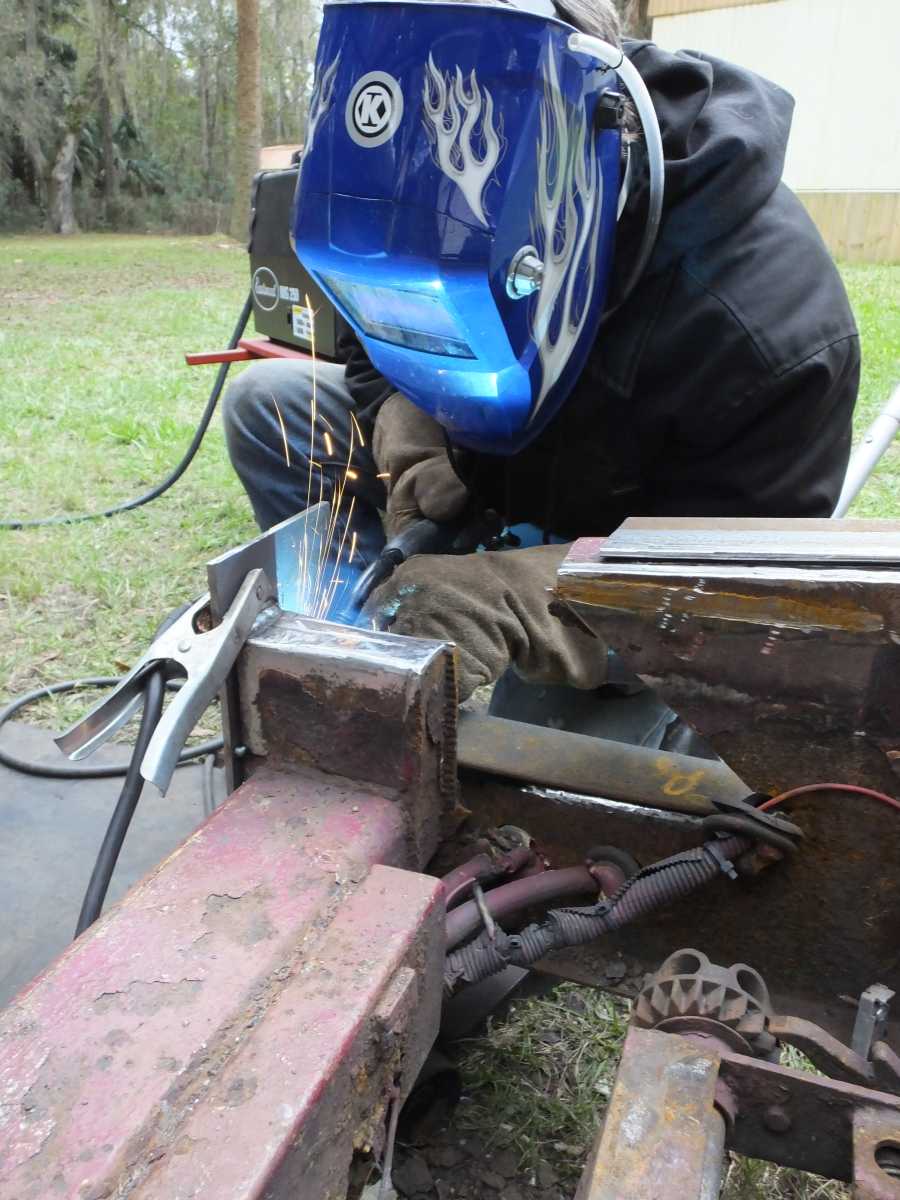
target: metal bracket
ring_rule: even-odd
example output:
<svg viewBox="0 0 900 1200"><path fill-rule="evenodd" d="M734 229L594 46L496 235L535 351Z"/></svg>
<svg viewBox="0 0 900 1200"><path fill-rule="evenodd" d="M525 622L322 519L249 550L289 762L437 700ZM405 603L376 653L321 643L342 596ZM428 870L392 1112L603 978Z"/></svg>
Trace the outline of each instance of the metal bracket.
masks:
<svg viewBox="0 0 900 1200"><path fill-rule="evenodd" d="M874 984L864 990L860 997L859 1004L851 1040L852 1050L866 1060L870 1060L873 1043L884 1040L890 1011L890 1003L895 995L894 991L882 984Z"/></svg>
<svg viewBox="0 0 900 1200"><path fill-rule="evenodd" d="M751 837L789 853L794 852L804 835L800 828L779 814L760 811L745 799L717 795L712 797L712 804L716 812L704 820L704 827L712 831Z"/></svg>

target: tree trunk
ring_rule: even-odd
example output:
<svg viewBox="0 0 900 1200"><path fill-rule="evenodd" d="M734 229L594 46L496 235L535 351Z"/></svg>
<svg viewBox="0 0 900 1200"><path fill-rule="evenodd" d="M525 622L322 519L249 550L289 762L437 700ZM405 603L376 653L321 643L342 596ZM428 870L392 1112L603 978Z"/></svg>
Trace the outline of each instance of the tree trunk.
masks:
<svg viewBox="0 0 900 1200"><path fill-rule="evenodd" d="M282 10L280 0L274 0L273 15L274 35L274 67L276 91L275 98L274 139L276 143L284 143L287 139L285 120L285 114L287 107L287 101L284 74L286 43L280 39L284 28Z"/></svg>
<svg viewBox="0 0 900 1200"><path fill-rule="evenodd" d="M39 206L44 204L44 183L47 165L41 144L39 132L40 124L38 90L38 78L40 71L40 51L38 43L38 31L39 17L36 0L28 0L24 7L25 25L25 55L23 76L24 108L19 123L24 149L30 165L33 184L33 199Z"/></svg>
<svg viewBox="0 0 900 1200"><path fill-rule="evenodd" d="M233 236L241 241L247 237L251 181L257 169L261 142L260 30L259 23L259 0L237 0L238 29L237 44L237 74L234 170L233 175L234 191L230 227Z"/></svg>
<svg viewBox="0 0 900 1200"><path fill-rule="evenodd" d="M204 190L204 195L208 195L210 187L211 161L210 113L210 87L206 48L198 57L197 75L199 98L201 171L203 176Z"/></svg>
<svg viewBox="0 0 900 1200"><path fill-rule="evenodd" d="M93 0L94 33L96 38L96 62L98 89L98 111L101 133L103 172L103 206L105 219L109 221L114 218L115 203L118 197L118 179L115 149L112 98L112 17L109 0Z"/></svg>
<svg viewBox="0 0 900 1200"><path fill-rule="evenodd" d="M104 214L108 221L114 216L114 208L118 193L118 184L113 133L113 122L111 100L105 85L99 101L99 112L101 128L103 171L103 192Z"/></svg>
<svg viewBox="0 0 900 1200"><path fill-rule="evenodd" d="M75 132L67 131L64 136L56 155L54 163L48 178L48 190L49 206L48 219L51 231L65 236L79 232L75 217L73 202L73 181L77 140Z"/></svg>

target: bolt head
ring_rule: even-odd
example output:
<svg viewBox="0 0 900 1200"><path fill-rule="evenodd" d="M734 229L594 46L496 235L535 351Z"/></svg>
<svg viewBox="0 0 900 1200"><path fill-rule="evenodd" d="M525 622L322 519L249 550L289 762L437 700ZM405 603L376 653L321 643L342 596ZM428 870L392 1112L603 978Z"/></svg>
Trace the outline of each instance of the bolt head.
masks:
<svg viewBox="0 0 900 1200"><path fill-rule="evenodd" d="M785 1133L791 1128L792 1122L791 1118L787 1111L780 1105L771 1105L764 1110L762 1117L763 1123L770 1132L777 1133Z"/></svg>
<svg viewBox="0 0 900 1200"><path fill-rule="evenodd" d="M186 652L190 650L192 644L190 639L185 638L178 642L177 647L180 652Z"/></svg>
<svg viewBox="0 0 900 1200"><path fill-rule="evenodd" d="M524 246L518 250L511 261L507 277L507 294L514 299L520 299L531 295L540 289L543 276L543 263L534 246Z"/></svg>

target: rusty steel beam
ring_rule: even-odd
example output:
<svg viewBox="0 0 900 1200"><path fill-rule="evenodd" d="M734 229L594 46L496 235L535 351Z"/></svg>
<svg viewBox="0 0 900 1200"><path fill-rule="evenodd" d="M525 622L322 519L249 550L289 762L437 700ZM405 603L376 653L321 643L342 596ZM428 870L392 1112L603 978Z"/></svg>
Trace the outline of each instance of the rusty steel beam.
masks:
<svg viewBox="0 0 900 1200"><path fill-rule="evenodd" d="M734 1053L722 1039L699 1032L684 1035L630 1027L605 1118L575 1200L654 1200L673 1191L674 1183L682 1200L711 1200L719 1195L722 1149L853 1183L859 1200L900 1200L900 1097Z"/></svg>
<svg viewBox="0 0 900 1200"><path fill-rule="evenodd" d="M728 1147L740 1153L834 1178L859 1184L861 1172L871 1181L883 1174L885 1191L872 1191L871 1200L883 1195L890 1200L900 1200L900 1183L879 1167L879 1173L873 1171L875 1150L883 1143L900 1145L900 1097L891 1094L723 1051L720 1064L720 1076L733 1098L736 1111L733 1129L729 1132ZM868 1159L861 1153L864 1145L869 1147Z"/></svg>
<svg viewBox="0 0 900 1200"><path fill-rule="evenodd" d="M730 534L721 522L648 520L627 523L612 538L578 541L559 572L557 595L695 728L750 787L772 793L807 784L836 782L862 785L896 796L900 766L900 563L844 561L867 544L854 533L900 535L896 522L887 531L838 521L808 528L806 522L738 522ZM900 927L900 829L897 812L871 799L826 789L791 799L784 810L807 835L798 853L751 879L716 884L652 923L620 933L582 954L570 955L565 970L603 983L610 965L625 963L628 977L653 969L677 944L695 944L717 961L742 959L764 974L778 1009L810 1019L849 1044L858 997L876 981L900 993L896 930ZM619 845L644 863L683 847L691 818L620 806L617 811L544 789L576 836ZM537 803L528 788L466 786L466 802L485 822L516 811L515 791L527 795L523 826ZM559 845L550 812L535 813L537 823ZM900 1034L896 1012L891 1020L891 1040ZM683 557L692 542L698 549L694 559ZM787 563L778 560L781 536Z"/></svg>
<svg viewBox="0 0 900 1200"><path fill-rule="evenodd" d="M862 783L888 791L897 786L900 753L900 563L880 556L873 562L845 562L847 544L863 547L865 537L875 537L882 547L900 545L900 522L881 522L877 536L865 522L827 521L828 532L813 529L805 562L792 557L805 528L822 522L737 521L729 532L713 521L647 519L626 522L610 539L587 539L576 544L559 571L558 596L622 655L627 665L650 682L674 710L690 722L748 784L766 790L785 790L798 784L833 779ZM763 540L770 546L767 561L758 559ZM694 558L683 557L692 541L697 549ZM780 538L790 561L780 558Z"/></svg>
<svg viewBox="0 0 900 1200"><path fill-rule="evenodd" d="M719 1063L718 1054L679 1036L631 1027L627 1035L602 1128L574 1200L654 1200L676 1194L684 1200L717 1200L722 1182L725 1123L715 1104Z"/></svg>
<svg viewBox="0 0 900 1200"><path fill-rule="evenodd" d="M267 626L249 639L236 667L241 738L248 752L247 768L252 771L255 762L276 760L288 769L310 766L329 774L349 776L392 791L405 815L411 860L423 867L436 850L446 821L454 809L458 790L456 750L457 701L454 651L432 642L340 626L285 612L276 624ZM424 793L432 798L426 805L420 801Z"/></svg>
<svg viewBox="0 0 900 1200"><path fill-rule="evenodd" d="M460 713L458 755L459 767L514 780L699 816L711 813L713 796L741 800L751 791L725 763L580 734L466 711Z"/></svg>
<svg viewBox="0 0 900 1200"><path fill-rule="evenodd" d="M900 1122L896 1114L877 1108L862 1106L855 1109L853 1116L853 1177L856 1200L900 1200Z"/></svg>

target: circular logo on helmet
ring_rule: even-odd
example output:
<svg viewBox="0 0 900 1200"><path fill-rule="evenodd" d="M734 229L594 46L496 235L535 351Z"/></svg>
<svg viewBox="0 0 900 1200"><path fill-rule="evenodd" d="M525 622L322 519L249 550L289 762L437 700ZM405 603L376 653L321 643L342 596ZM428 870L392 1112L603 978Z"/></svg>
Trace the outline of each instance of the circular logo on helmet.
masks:
<svg viewBox="0 0 900 1200"><path fill-rule="evenodd" d="M277 306L279 298L279 286L277 278L273 272L267 267L258 267L254 273L252 280L252 291L258 307L264 311L271 311Z"/></svg>
<svg viewBox="0 0 900 1200"><path fill-rule="evenodd" d="M346 104L345 117L347 130L352 140L358 145L366 147L380 146L390 139L399 126L403 112L403 95L396 79L384 72L370 72L358 80L351 91Z"/></svg>

